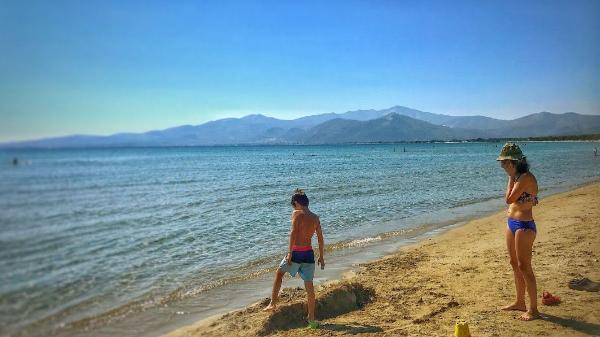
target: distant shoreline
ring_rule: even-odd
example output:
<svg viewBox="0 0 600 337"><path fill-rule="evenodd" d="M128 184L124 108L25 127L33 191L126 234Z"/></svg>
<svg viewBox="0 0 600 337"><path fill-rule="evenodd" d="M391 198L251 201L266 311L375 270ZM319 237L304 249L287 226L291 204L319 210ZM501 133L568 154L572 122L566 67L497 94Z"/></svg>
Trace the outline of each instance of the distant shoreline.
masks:
<svg viewBox="0 0 600 337"><path fill-rule="evenodd" d="M502 143L511 141L514 142L596 142L600 141L600 134L590 134L592 135L568 136L529 137L523 138L481 138L462 140L439 140L417 141L399 141L387 142L383 141L371 142L355 142L310 144L302 143L251 143L229 144L197 145L166 145L162 146L158 145L147 146L129 145L101 146L75 146L53 147L33 146L29 147L9 146L4 146L0 145L0 150L8 151L29 150L40 150L97 149L141 148L198 148L221 147L243 147L266 146L323 146L346 145L375 145L380 144L384 145L401 144L433 144L476 143Z"/></svg>
<svg viewBox="0 0 600 337"><path fill-rule="evenodd" d="M513 141L522 142L591 142L600 141L600 134L589 134L587 135L578 135L556 136L532 137L528 137L514 138L510 137L506 138L483 138L465 139L443 140L413 141L389 142L372 142L350 143L339 143L342 144L401 144L405 143L414 144L412 143L421 144L421 143L428 144L468 143L496 143ZM337 145L335 144L322 144L325 145Z"/></svg>
<svg viewBox="0 0 600 337"><path fill-rule="evenodd" d="M588 134L586 135L576 135L554 136L533 137L515 138L494 138L482 139L478 138L470 141L482 141L482 142L511 140L518 141L551 141L549 142L556 141L595 141L600 140L600 134Z"/></svg>

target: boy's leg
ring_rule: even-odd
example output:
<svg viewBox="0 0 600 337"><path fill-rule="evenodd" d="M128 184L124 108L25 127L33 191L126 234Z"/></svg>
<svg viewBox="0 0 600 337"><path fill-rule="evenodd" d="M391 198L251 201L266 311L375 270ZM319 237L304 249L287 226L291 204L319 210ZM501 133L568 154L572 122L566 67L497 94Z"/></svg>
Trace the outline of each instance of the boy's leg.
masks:
<svg viewBox="0 0 600 337"><path fill-rule="evenodd" d="M313 282L311 281L305 281L304 283L306 292L307 294L307 305L308 317L308 321L311 322L315 320L315 296Z"/></svg>
<svg viewBox="0 0 600 337"><path fill-rule="evenodd" d="M273 310L276 308L276 304L278 299L279 292L281 288L282 283L282 279L285 273L278 269L276 272L275 278L273 286L271 300L269 304L266 308L262 309L265 311Z"/></svg>

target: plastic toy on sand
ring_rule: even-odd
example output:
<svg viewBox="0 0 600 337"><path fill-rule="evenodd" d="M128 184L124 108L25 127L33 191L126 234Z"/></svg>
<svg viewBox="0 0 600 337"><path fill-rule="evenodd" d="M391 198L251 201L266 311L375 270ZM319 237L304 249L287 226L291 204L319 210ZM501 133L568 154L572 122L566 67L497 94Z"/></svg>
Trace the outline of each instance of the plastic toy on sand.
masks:
<svg viewBox="0 0 600 337"><path fill-rule="evenodd" d="M460 320L456 322L454 332L454 337L471 337L471 336L468 325L464 320Z"/></svg>
<svg viewBox="0 0 600 337"><path fill-rule="evenodd" d="M547 291L544 291L542 297L542 304L547 305L555 305L560 303L561 302L560 297L553 295Z"/></svg>

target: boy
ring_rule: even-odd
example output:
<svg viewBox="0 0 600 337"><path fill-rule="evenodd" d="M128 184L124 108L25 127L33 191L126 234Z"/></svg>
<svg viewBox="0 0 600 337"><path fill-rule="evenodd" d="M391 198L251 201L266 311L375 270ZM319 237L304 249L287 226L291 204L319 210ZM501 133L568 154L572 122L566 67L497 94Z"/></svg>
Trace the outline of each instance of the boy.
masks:
<svg viewBox="0 0 600 337"><path fill-rule="evenodd" d="M324 241L319 218L316 214L312 213L308 208L309 200L302 190L296 189L291 199L291 204L293 208L292 216L291 220L292 224L287 255L281 262L275 276L270 304L264 310L266 311L275 310L282 281L283 276L288 271L293 278L297 272L304 281L307 298L308 316L309 328L318 328L319 324L315 319L315 296L313 283L313 279L315 267L314 260L314 252L311 245L312 236L316 233L319 246L319 257L318 262L323 270L325 265L324 258Z"/></svg>

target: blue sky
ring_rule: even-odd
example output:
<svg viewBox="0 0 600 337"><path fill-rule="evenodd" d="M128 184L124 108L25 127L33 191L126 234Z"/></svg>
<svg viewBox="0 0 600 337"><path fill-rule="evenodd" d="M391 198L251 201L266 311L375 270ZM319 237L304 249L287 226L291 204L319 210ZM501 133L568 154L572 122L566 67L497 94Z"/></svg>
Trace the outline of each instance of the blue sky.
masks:
<svg viewBox="0 0 600 337"><path fill-rule="evenodd" d="M310 114L386 107L401 105L426 111L456 115L480 115L509 119L541 111L600 114L600 1L231 1L1 1L0 11L0 142L72 134L109 134L122 131L138 132L255 113L289 119Z"/></svg>

